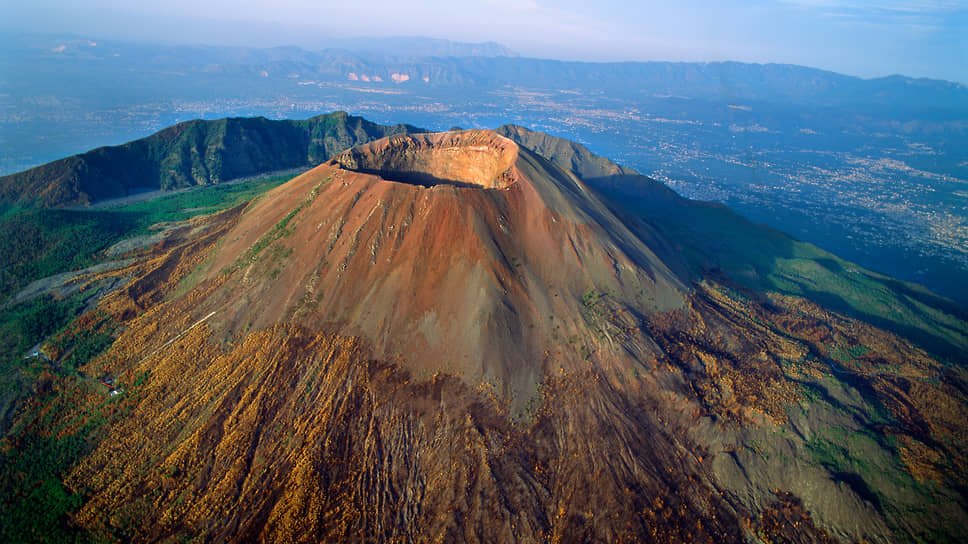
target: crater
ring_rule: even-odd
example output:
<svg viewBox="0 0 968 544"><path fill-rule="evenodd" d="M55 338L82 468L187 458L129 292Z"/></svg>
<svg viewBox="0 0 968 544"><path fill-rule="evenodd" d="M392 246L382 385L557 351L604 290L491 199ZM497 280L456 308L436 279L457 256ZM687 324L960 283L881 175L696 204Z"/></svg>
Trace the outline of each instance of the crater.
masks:
<svg viewBox="0 0 968 544"><path fill-rule="evenodd" d="M428 187L443 185L483 189L504 189L516 183L513 166L517 158L518 148L514 142L490 131L480 130L424 134L397 135L352 148L336 156L332 161L347 170L376 175L388 181Z"/></svg>

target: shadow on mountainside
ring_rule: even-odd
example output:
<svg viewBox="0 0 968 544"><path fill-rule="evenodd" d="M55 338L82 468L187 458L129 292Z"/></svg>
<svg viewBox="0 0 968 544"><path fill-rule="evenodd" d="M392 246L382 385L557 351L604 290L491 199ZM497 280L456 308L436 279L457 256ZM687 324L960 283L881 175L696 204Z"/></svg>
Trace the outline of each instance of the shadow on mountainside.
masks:
<svg viewBox="0 0 968 544"><path fill-rule="evenodd" d="M377 176L387 181L389 181L428 188L440 185L450 185L462 188L482 189L483 187L479 184L438 177L423 172L405 171L392 171L370 168L359 168L354 171Z"/></svg>
<svg viewBox="0 0 968 544"><path fill-rule="evenodd" d="M636 231L659 232L672 244L689 267L695 279L711 276L724 276L734 284L760 292L773 292L806 298L831 310L898 334L943 357L958 358L968 351L968 310L917 285L900 281L865 269L769 227L749 221L721 204L688 200L679 196L660 183L647 177L622 175L587 179L588 183L604 194L609 205Z"/></svg>

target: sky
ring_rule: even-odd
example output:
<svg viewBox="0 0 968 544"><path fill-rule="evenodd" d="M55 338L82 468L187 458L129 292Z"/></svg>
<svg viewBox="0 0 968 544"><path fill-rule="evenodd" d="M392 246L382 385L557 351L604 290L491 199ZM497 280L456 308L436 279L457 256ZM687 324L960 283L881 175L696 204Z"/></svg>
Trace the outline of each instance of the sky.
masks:
<svg viewBox="0 0 968 544"><path fill-rule="evenodd" d="M878 77L896 74L952 80L968 84L968 0L658 0L345 0L336 2L328 0L126 0L33 0L29 2L7 2L0 9L1 26L29 33L70 33L102 39L194 44L262 46L295 45L310 49L324 47L326 39L369 36L421 36L468 42L496 41L524 56L587 61L637 61L641 60L766 62L800 64L862 77Z"/></svg>

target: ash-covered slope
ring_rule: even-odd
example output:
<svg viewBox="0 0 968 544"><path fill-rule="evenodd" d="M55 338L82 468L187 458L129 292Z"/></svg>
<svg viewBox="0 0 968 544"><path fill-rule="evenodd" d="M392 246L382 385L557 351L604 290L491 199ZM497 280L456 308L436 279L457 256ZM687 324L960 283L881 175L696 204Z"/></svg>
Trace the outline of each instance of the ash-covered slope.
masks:
<svg viewBox="0 0 968 544"><path fill-rule="evenodd" d="M966 380L963 368L942 363L896 336L796 297L747 290L715 276L700 278L677 257L680 250L646 220L624 223L579 176L491 131L393 136L349 150L247 205L208 219L182 241L155 248L129 287L102 301L100 310L125 326L112 348L84 369L86 375L111 375L125 394L104 409L121 415L67 480L86 502L73 522L102 536L137 541L162 541L193 536L215 541L700 542L785 541L808 542L957 538L967 525L963 492L968 472ZM936 505L926 525L925 504Z"/></svg>
<svg viewBox="0 0 968 544"><path fill-rule="evenodd" d="M214 257L210 277L234 266L240 273L203 307L220 313L214 321L234 333L254 330L280 322L297 322L315 329L335 330L369 339L378 358L402 359L411 370L431 373L442 370L466 377L470 383L491 382L518 408L534 395L545 365L579 369L590 359L625 366L631 355L653 359L659 355L653 343L640 335L620 336L617 331L634 325L617 317L623 312L649 313L682 307L688 290L657 252L670 253L663 247L651 248L619 222L579 178L490 131L466 131L431 135L398 136L350 149L329 162L266 195L246 212ZM614 314L617 321L606 326L594 312ZM559 343L567 338L575 349L561 351ZM273 242L257 254L251 248Z"/></svg>

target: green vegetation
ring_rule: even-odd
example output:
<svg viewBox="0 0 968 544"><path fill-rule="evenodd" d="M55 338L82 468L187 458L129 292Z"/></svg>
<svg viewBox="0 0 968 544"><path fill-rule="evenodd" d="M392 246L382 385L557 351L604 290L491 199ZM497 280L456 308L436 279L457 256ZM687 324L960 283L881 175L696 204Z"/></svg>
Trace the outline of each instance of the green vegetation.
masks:
<svg viewBox="0 0 968 544"><path fill-rule="evenodd" d="M847 346L835 345L829 349L829 354L831 358L843 365L851 365L855 364L857 359L865 355L870 352L870 349L863 345Z"/></svg>
<svg viewBox="0 0 968 544"><path fill-rule="evenodd" d="M614 321L615 317L614 310L607 304L608 294L590 290L583 295L581 313L584 321L596 331L599 340L609 339L620 332ZM584 360L591 358L592 350L584 345L581 354Z"/></svg>
<svg viewBox="0 0 968 544"><path fill-rule="evenodd" d="M0 456L0 486L4 491L0 498L0 540L7 542L90 542L95 540L88 535L81 534L69 526L66 516L81 506L84 497L64 487L63 478L76 460L90 451L107 421L106 408L119 402L117 398L106 397L100 405L88 410L79 407L88 404L77 401L79 396L92 394L93 385L75 380L70 390L37 397L30 413L18 420L19 426L6 436Z"/></svg>
<svg viewBox="0 0 968 544"><path fill-rule="evenodd" d="M255 261L261 252L272 243L281 238L289 235L292 231L287 228L288 224L303 207L301 204L292 210L249 248L237 262L235 267L240 268Z"/></svg>
<svg viewBox="0 0 968 544"><path fill-rule="evenodd" d="M75 371L93 359L107 349L114 341L113 333L115 328L108 316L103 316L97 325L58 335L50 341L50 344L66 355L57 364L66 371Z"/></svg>
<svg viewBox="0 0 968 544"><path fill-rule="evenodd" d="M104 393L103 387L76 374L77 368L105 350L113 342L110 319L104 316L96 327L70 332L68 324L83 306L79 298L56 300L50 297L42 297L0 313L0 336L2 340L0 382L5 401L23 405L23 411L12 421L13 425L0 442L0 538L4 542L88 542L94 540L73 530L67 522L67 515L81 507L84 497L64 487L63 479L76 460L91 450L119 400L109 396L96 403L81 401L86 397ZM42 355L23 358L32 345L55 333L54 348L67 351L61 361L50 362ZM39 391L26 400L27 392L35 389ZM34 383L48 384L37 388Z"/></svg>
<svg viewBox="0 0 968 544"><path fill-rule="evenodd" d="M931 506L938 500L936 486L930 482L917 480L907 470L899 456L895 439L874 433L865 429L850 432L837 428L826 428L816 434L806 445L813 461L830 471L835 478L884 512L896 532L904 525L913 522L919 525L926 515L938 515ZM938 541L937 536L931 537L931 533L941 530L944 525L939 517L939 526L934 528L922 528L929 541Z"/></svg>
<svg viewBox="0 0 968 544"><path fill-rule="evenodd" d="M0 301L4 300L31 281L58 273L89 266L97 261L96 254L129 233L135 225L130 215L123 213L107 213L58 210L34 210L5 215L0 221L0 263L4 263L0 270Z"/></svg>
<svg viewBox="0 0 968 544"><path fill-rule="evenodd" d="M314 201L318 194L321 187L330 181L329 176L314 188L299 205L294 208L258 240L241 256L234 262L234 268L239 269L253 263L260 258L260 254L276 240L289 236L294 231L289 228L289 224L296 215L306 206ZM268 256L271 262L278 262L288 257L292 252L291 248L282 248L274 246ZM275 270L269 273L273 280L279 271Z"/></svg>
<svg viewBox="0 0 968 544"><path fill-rule="evenodd" d="M0 313L0 390L19 389L19 381L14 373L19 370L29 371L33 374L37 373L37 358L25 359L29 350L43 340L63 328L75 317L83 305L78 298L57 300L49 296L44 296L12 307Z"/></svg>
<svg viewBox="0 0 968 544"><path fill-rule="evenodd" d="M69 325L80 313L83 308L83 301L81 296L64 299L43 296L0 312L0 391L16 396L26 394L27 379L36 379L42 374L76 375L78 369L108 348L113 343L115 324L106 314L92 326L73 330ZM50 349L35 355L28 352L44 340L48 340L47 345ZM57 361L48 361L47 354L52 351L64 355ZM0 420L0 430L4 426Z"/></svg>
<svg viewBox="0 0 968 544"><path fill-rule="evenodd" d="M155 200L133 204L99 213L135 214L137 218L138 233L147 232L147 227L157 223L183 221L201 215L213 213L233 207L249 201L261 195L267 191L293 178L292 174L260 178L238 183L200 187L189 191L175 193Z"/></svg>

